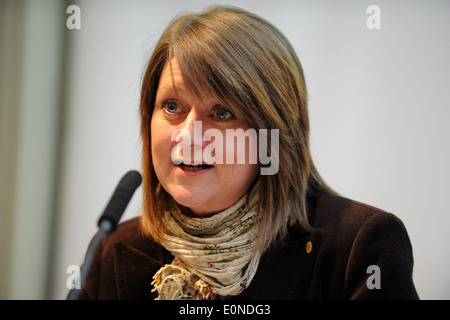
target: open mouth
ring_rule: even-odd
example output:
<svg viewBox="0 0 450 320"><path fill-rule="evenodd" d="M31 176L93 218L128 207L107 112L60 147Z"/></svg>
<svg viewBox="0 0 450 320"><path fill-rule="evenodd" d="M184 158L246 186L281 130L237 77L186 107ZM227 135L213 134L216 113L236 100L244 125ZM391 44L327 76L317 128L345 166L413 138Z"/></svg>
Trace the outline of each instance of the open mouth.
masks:
<svg viewBox="0 0 450 320"><path fill-rule="evenodd" d="M175 165L179 167L185 171L194 172L206 169L213 167L213 165L203 164L186 164L182 162L174 162Z"/></svg>

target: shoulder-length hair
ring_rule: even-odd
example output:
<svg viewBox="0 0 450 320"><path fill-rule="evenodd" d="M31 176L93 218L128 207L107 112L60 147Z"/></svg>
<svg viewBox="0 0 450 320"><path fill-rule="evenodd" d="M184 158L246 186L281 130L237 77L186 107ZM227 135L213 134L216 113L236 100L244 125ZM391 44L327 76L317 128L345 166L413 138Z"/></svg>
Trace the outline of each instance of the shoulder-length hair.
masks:
<svg viewBox="0 0 450 320"><path fill-rule="evenodd" d="M164 65L174 57L178 60L183 78L190 90L199 95L199 88L213 94L230 107L236 118L242 120L250 129L279 129L279 169L276 174L260 176L259 200L258 213L260 218L257 224L258 232L258 249L263 252L278 239L282 239L286 236L289 225L298 224L309 232L311 227L308 221L307 193L320 187L328 188L315 169L311 158L309 144L309 123L307 105L307 91L302 66L291 44L279 30L259 16L237 8L215 7L200 14L189 13L175 19L162 34L149 61L143 80L140 105L141 123L141 136L143 144L143 214L141 220L143 232L160 243L164 238L163 210L169 206L170 196L161 188L152 164L150 125L158 83Z"/></svg>

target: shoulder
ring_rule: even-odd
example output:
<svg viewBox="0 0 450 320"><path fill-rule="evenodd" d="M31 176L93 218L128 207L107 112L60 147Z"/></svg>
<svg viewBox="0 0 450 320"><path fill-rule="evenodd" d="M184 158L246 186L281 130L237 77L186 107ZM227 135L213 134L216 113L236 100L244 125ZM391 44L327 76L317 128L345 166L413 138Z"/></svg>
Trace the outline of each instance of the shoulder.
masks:
<svg viewBox="0 0 450 320"><path fill-rule="evenodd" d="M102 244L102 253L104 257L113 254L117 255L117 251L126 252L132 252L136 254L148 256L150 258L159 261L162 259L163 251L162 246L154 241L151 237L145 235L142 230L140 221L141 217L134 217L119 224L115 232L105 237Z"/></svg>
<svg viewBox="0 0 450 320"><path fill-rule="evenodd" d="M334 256L342 258L342 261L358 256L358 257L370 255L374 257L381 254L396 252L408 257L412 262L412 249L409 237L406 229L402 221L394 214L373 206L353 200L337 195L326 192L322 192L317 195L315 207L312 214L312 226L322 234L322 244L323 250L331 252Z"/></svg>
<svg viewBox="0 0 450 320"><path fill-rule="evenodd" d="M399 299L406 298L414 300L417 296L412 279L413 261L412 246L406 229L402 221L395 215L378 208L356 201L336 195L324 192L317 195L315 207L312 214L313 226L321 235L322 240L320 249L321 253L317 262L326 268L325 273L332 273L335 277L344 280L336 285L344 297L354 299L390 298ZM368 268L375 266L381 270L383 286L381 290L371 290L365 285L368 278Z"/></svg>
<svg viewBox="0 0 450 320"><path fill-rule="evenodd" d="M159 244L153 241L153 239L144 235L141 230L140 221L140 216L120 223L114 233L105 236L94 257L89 275L85 282L84 291L82 295L83 299L137 299L154 298L153 294L149 285L152 281L152 277L161 266L169 261L171 257L169 253Z"/></svg>
<svg viewBox="0 0 450 320"><path fill-rule="evenodd" d="M339 239L351 241L360 233L372 229L376 229L379 231L388 231L386 227L397 228L406 231L402 222L397 216L382 209L338 195L323 191L317 193L315 200L315 206L312 215L312 223L314 228L321 229L327 234L335 239Z"/></svg>
<svg viewBox="0 0 450 320"><path fill-rule="evenodd" d="M104 246L109 246L114 245L118 243L126 243L126 244L142 246L144 242L143 238L144 238L141 232L140 223L140 217L135 217L120 223L115 231L111 234L106 236L104 240Z"/></svg>

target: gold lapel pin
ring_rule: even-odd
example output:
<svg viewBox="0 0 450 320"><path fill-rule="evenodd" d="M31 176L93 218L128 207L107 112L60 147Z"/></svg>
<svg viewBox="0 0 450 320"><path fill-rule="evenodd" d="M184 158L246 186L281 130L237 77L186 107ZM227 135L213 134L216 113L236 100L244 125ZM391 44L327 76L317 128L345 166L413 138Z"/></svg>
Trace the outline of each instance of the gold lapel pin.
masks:
<svg viewBox="0 0 450 320"><path fill-rule="evenodd" d="M310 241L308 241L306 245L306 252L309 254L311 252L312 248L312 242Z"/></svg>

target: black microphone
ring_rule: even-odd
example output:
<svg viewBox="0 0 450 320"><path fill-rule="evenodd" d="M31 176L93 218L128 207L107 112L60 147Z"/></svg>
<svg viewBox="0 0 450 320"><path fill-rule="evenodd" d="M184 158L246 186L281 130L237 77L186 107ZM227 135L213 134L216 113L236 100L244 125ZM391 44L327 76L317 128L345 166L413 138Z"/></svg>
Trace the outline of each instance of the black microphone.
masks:
<svg viewBox="0 0 450 320"><path fill-rule="evenodd" d="M125 174L119 182L112 196L103 213L98 221L99 231L94 237L86 254L85 261L80 271L80 277L77 283L80 289L72 289L69 293L67 299L70 300L79 300L85 280L87 277L89 270L98 247L106 234L110 234L115 231L119 223L120 219L133 195L136 190L142 182L142 177L139 172L132 170Z"/></svg>
<svg viewBox="0 0 450 320"><path fill-rule="evenodd" d="M124 211L135 191L138 188L142 181L141 173L133 170L125 174L120 181L102 215L98 221L98 225L101 230L108 234L114 232Z"/></svg>

